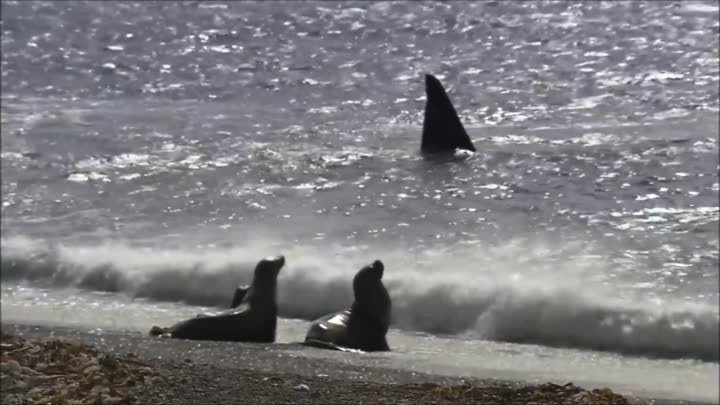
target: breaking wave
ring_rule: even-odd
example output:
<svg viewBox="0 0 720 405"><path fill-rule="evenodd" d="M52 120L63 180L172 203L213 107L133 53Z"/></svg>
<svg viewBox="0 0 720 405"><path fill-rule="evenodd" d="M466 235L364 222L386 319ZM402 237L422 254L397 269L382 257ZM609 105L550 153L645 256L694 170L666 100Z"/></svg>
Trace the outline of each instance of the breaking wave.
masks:
<svg viewBox="0 0 720 405"><path fill-rule="evenodd" d="M350 280L359 267L379 257L386 263L385 282L393 300L393 326L402 329L479 339L609 351L654 357L695 359L718 362L718 311L710 305L623 299L612 293L614 287L603 282L597 258L560 260L565 253L536 244L518 243L499 247L467 248L461 252L433 251L422 257L392 252L376 256L357 250L331 255L310 247L295 247L281 251L267 251L267 247L251 246L200 251L139 248L121 244L107 244L95 246L55 246L22 238L2 239L2 282L22 282L46 288L71 287L122 294L159 301L178 301L193 305L225 307L229 304L235 285L248 283L255 263L261 256L284 253L289 262L280 274L278 296L281 317L309 320L346 306L351 302ZM539 258L558 255L558 260L547 262Z"/></svg>

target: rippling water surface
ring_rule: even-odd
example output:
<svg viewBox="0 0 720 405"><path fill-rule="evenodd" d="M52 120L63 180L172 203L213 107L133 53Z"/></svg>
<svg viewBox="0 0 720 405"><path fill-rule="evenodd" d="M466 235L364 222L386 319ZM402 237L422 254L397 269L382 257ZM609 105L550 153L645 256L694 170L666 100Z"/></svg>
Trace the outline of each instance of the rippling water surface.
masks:
<svg viewBox="0 0 720 405"><path fill-rule="evenodd" d="M228 305L232 285L248 280L253 263L262 256L282 252L289 258L280 280L279 300L283 317L309 320L350 303L350 278L359 267L377 258L385 261L398 345L414 333L474 340L530 344L715 363L711 371L717 375L719 230L718 139L718 5L714 2L54 2L3 1L2 6L2 270L4 315L27 319L57 317L64 307L103 308L103 321L146 326L139 312L170 311L167 320L197 310L170 302L212 307ZM422 159L418 152L424 103L423 73L437 74L446 87L479 153L445 163Z"/></svg>

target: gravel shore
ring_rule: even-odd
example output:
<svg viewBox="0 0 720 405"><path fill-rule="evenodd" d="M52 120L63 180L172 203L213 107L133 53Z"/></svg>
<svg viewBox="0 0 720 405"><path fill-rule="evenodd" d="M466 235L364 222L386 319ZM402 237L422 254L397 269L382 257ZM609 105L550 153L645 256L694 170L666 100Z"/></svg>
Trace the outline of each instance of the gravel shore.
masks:
<svg viewBox="0 0 720 405"><path fill-rule="evenodd" d="M93 351L87 358L101 357L100 365L107 363L107 355L117 360L110 362L122 370L123 390L106 391L105 400L86 400L81 403L150 404L330 404L573 404L680 403L667 401L623 397L607 389L585 390L570 383L564 386L553 384L530 385L519 382L454 378L379 367L363 367L352 364L354 353L333 352L334 356L319 358L298 354L300 349L296 344L277 344L273 345L154 339L135 332L101 332L76 328L53 328L37 326L3 324L3 404L10 403L8 395L12 394L16 400L26 394L21 389L7 385L8 361L29 362L16 355L34 342L39 347L58 347L54 345L41 346L38 342L53 341L68 342L85 348L72 348L72 352ZM105 382L119 381L108 377ZM100 383L102 377L93 377ZM323 349L305 348L309 351ZM110 394L116 396L109 402Z"/></svg>

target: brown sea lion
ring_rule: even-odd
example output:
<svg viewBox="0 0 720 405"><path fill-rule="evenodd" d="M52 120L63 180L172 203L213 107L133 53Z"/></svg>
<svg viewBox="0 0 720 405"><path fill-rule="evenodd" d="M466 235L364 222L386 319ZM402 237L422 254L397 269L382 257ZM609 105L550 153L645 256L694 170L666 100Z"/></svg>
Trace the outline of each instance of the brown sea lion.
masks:
<svg viewBox="0 0 720 405"><path fill-rule="evenodd" d="M390 350L386 340L386 334L389 328L391 307L391 299L382 282L384 266L381 261L377 260L358 271L353 280L354 301L349 309L324 316L314 321L310 327L305 339L304 345L340 350L344 348L357 349L364 351L386 351Z"/></svg>
<svg viewBox="0 0 720 405"><path fill-rule="evenodd" d="M180 322L168 328L161 328L154 325L149 334L172 338L199 340L258 342L274 342L275 338L277 321L277 305L276 294L278 273L285 263L284 256L262 259L256 266L252 283L243 296L240 303L235 307L216 315L204 315Z"/></svg>

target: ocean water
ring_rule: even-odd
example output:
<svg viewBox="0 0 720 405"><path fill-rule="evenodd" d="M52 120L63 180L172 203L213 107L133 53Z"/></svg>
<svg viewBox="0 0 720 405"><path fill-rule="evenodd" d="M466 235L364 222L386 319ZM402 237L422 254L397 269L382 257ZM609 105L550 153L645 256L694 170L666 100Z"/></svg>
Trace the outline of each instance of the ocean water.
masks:
<svg viewBox="0 0 720 405"><path fill-rule="evenodd" d="M54 2L2 1L1 263L3 320L142 330L229 305L234 286L248 281L255 262L266 255L285 254L288 263L279 276L280 342L301 341L308 321L351 303L350 279L360 267L378 258L386 264L385 283L393 300L392 354L383 360L396 367L461 375L568 379L622 387L626 390L705 400L718 400L719 250L719 18L717 2L156 2ZM424 160L419 153L426 73L435 74L445 85L479 153L443 162Z"/></svg>

